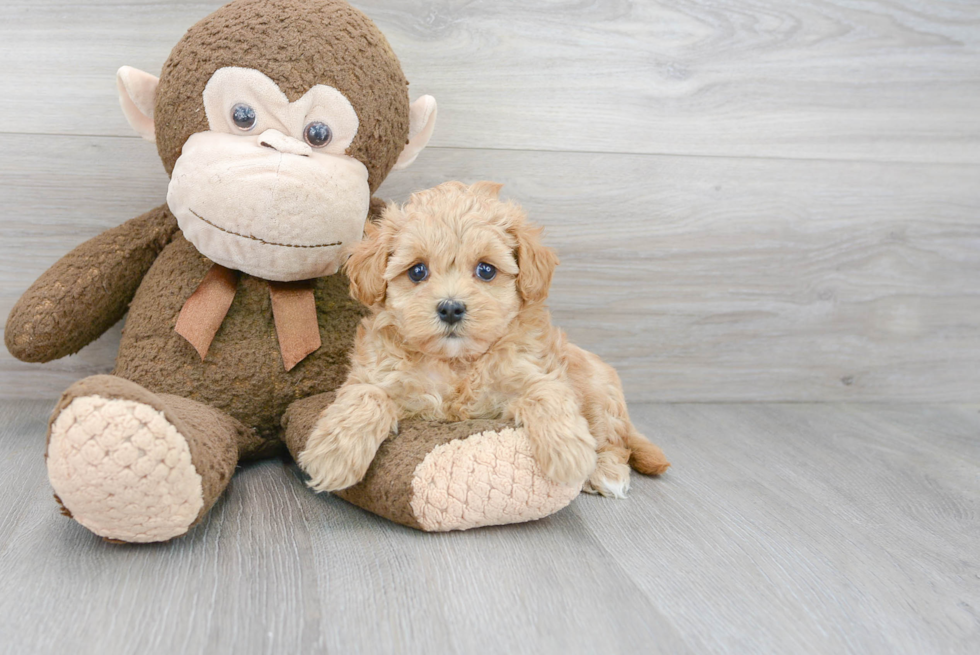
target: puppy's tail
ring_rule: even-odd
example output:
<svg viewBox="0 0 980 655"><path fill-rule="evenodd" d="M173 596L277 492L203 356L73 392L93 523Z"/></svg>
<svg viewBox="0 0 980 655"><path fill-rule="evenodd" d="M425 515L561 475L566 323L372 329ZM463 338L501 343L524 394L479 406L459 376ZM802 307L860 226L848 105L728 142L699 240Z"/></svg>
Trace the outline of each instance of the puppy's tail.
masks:
<svg viewBox="0 0 980 655"><path fill-rule="evenodd" d="M665 472L670 466L662 450L630 426L629 432L627 436L627 446L631 452L629 460L630 466L638 472L648 475L659 475Z"/></svg>

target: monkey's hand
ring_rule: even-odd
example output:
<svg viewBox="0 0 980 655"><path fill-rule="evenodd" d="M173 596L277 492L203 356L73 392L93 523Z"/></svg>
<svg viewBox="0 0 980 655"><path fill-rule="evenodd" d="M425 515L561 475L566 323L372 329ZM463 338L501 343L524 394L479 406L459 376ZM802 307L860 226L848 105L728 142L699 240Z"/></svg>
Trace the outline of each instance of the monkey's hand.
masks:
<svg viewBox="0 0 980 655"><path fill-rule="evenodd" d="M371 384L351 384L341 388L334 403L324 410L315 424L304 449L299 455L297 464L310 475L309 486L317 491L337 491L354 485L364 477L379 447L397 425L397 414L395 405L383 390Z"/></svg>
<svg viewBox="0 0 980 655"><path fill-rule="evenodd" d="M29 362L47 362L72 354L94 340L122 318L142 279L158 255L177 230L177 222L164 204L84 242L62 258L38 278L15 305L6 323L5 340L8 350L18 359Z"/></svg>

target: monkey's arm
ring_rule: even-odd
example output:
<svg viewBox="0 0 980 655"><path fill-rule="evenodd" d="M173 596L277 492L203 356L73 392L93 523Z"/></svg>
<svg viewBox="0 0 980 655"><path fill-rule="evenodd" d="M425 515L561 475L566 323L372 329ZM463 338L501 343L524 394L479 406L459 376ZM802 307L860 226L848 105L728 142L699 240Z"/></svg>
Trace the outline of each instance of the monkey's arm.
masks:
<svg viewBox="0 0 980 655"><path fill-rule="evenodd" d="M165 204L84 242L63 257L37 279L16 303L7 321L4 335L7 348L18 359L29 362L47 362L75 353L100 335L122 318L142 279L160 252L178 229L176 221Z"/></svg>

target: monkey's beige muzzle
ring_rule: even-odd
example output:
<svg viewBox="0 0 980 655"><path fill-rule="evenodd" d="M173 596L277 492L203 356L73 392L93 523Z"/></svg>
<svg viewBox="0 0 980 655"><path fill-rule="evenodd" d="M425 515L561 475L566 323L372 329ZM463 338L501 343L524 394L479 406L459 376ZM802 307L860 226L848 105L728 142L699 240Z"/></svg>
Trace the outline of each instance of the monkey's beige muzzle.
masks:
<svg viewBox="0 0 980 655"><path fill-rule="evenodd" d="M367 168L353 158L314 151L301 154L277 150L274 143L261 145L267 133L251 138L206 131L189 137L174 168L168 191L167 202L186 238L206 257L228 268L273 281L292 281L331 275L337 271L345 258L345 247L360 241L370 204Z"/></svg>

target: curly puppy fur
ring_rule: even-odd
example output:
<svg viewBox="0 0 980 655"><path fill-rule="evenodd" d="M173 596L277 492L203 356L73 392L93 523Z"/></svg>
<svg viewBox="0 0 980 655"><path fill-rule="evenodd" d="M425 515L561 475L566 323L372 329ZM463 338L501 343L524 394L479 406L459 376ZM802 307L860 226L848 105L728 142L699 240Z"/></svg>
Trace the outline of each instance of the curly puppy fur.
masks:
<svg viewBox="0 0 980 655"><path fill-rule="evenodd" d="M629 464L644 474L661 474L669 465L661 450L636 431L629 419L621 384L615 370L590 353L568 342L564 332L552 326L545 302L558 257L541 244L541 229L530 224L520 206L498 200L500 185L484 181L470 186L452 181L413 195L405 207L389 206L378 224L368 224L365 239L355 246L346 267L352 295L372 310L359 326L349 376L333 403L319 418L298 463L311 475L310 486L319 491L339 490L355 484L364 476L380 444L397 428L399 418L452 421L477 418L512 420L526 428L536 458L547 476L562 484L582 484L585 491L623 498L629 486ZM464 304L464 314L453 323L439 317L439 305L448 301ZM428 276L414 282L407 273L424 263ZM481 262L496 269L489 281L476 273Z"/></svg>

